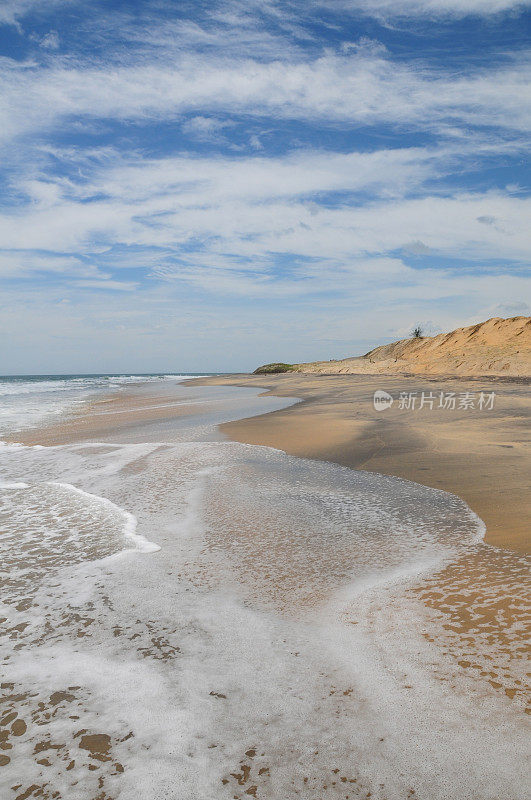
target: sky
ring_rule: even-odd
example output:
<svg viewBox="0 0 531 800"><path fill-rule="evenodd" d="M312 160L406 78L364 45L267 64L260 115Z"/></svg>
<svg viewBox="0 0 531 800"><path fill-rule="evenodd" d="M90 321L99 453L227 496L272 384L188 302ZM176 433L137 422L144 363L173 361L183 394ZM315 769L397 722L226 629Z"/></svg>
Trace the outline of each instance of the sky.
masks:
<svg viewBox="0 0 531 800"><path fill-rule="evenodd" d="M379 344L408 336L416 323L432 334L497 316L529 315L530 196L528 158L531 121L530 62L531 0L101 0L2 0L0 7L0 373L246 371L269 361L294 362L359 355Z"/></svg>

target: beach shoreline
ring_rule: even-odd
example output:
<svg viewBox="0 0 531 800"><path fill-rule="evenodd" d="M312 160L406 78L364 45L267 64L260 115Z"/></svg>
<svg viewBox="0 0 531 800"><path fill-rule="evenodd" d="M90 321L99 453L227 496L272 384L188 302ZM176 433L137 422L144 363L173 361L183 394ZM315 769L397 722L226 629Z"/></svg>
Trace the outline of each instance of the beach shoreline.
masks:
<svg viewBox="0 0 531 800"><path fill-rule="evenodd" d="M527 379L376 375L330 375L294 373L281 375L230 374L188 379L179 386L244 387L261 390L262 397L290 398L292 403L279 409L219 424L220 437L242 443L271 447L297 457L329 462L355 469L398 477L459 496L486 523L485 543L528 555L531 524L526 478L531 473L531 457L528 445L529 391ZM122 393L96 397L62 420L8 435L6 440L31 445L60 445L118 436L146 424L160 425L201 411L195 398L175 400L172 386L130 384ZM494 393L493 408L458 408L461 395L471 394L476 407L481 393L486 397ZM393 405L380 412L374 408L373 397L376 390L383 390L393 397ZM456 396L456 409L439 409L439 396L453 392ZM415 409L399 408L400 392L415 397ZM419 408L423 392L434 396L433 407Z"/></svg>
<svg viewBox="0 0 531 800"><path fill-rule="evenodd" d="M18 527L3 542L14 559L11 592L4 605L5 719L19 727L8 731L1 778L10 787L22 769L27 787L81 780L114 796L137 797L140 779L147 798L159 779L160 758L169 767L160 780L177 781L178 797L189 797L201 785L200 797L287 797L295 786L300 797L320 798L323 785L341 800L344 777L351 797L462 797L498 800L508 780L512 797L520 798L525 713L531 713L525 670L526 559L519 553L483 543L483 524L462 500L443 491L364 469L376 453L368 433L362 450L359 432L370 423L373 386L350 378L337 385L316 377L302 383L244 376L228 376L178 384L130 385L117 393L93 398L57 423L12 434L5 446L4 495ZM394 431L396 458L414 457L429 440L390 418L380 439ZM506 417L518 417L521 387L503 394L493 427L507 431ZM475 763L491 765L487 792L462 754L474 751ZM155 724L146 731L143 695L154 702ZM491 714L512 733L510 742L500 741ZM422 758L406 743L412 729ZM47 739L42 736L40 713L46 713ZM35 561L26 575L27 547ZM58 752L40 757L50 741ZM447 775L459 775L449 792ZM399 385L384 384L394 395Z"/></svg>
<svg viewBox="0 0 531 800"><path fill-rule="evenodd" d="M190 381L191 385L229 385L262 388L266 395L298 397L301 401L285 409L220 425L221 433L235 441L273 447L295 456L327 461L349 467L398 477L455 494L465 501L486 524L486 543L520 553L528 553L531 524L526 481L531 469L531 461L525 428L529 414L528 382L524 379L512 379L418 376L285 374L272 376L230 375ZM375 411L372 397L377 390L387 391L394 399L393 406L382 411ZM442 409L437 406L440 393L456 392L456 409ZM416 409L400 409L398 399L401 392L416 396ZM477 408L482 391L485 397L495 392L493 408ZM460 397L466 393L474 395L475 408L459 408ZM435 395L433 407L418 408L423 392Z"/></svg>

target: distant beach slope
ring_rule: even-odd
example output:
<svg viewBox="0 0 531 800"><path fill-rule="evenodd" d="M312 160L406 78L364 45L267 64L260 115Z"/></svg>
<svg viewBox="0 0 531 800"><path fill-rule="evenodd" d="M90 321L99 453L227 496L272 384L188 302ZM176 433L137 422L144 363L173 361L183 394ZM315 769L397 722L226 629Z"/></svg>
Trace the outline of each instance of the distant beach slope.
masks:
<svg viewBox="0 0 531 800"><path fill-rule="evenodd" d="M331 361L312 362L293 365L293 371L322 374L358 373L369 374L421 374L475 376L502 376L525 377L531 375L531 317L518 316L510 319L494 318L472 326L457 329L449 333L428 337L405 339L375 348L363 356Z"/></svg>

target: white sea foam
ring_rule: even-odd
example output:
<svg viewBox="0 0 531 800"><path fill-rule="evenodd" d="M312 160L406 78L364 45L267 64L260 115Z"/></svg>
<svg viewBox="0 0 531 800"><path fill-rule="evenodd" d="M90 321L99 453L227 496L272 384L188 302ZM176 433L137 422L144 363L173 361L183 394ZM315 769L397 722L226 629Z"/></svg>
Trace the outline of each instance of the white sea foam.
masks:
<svg viewBox="0 0 531 800"><path fill-rule="evenodd" d="M182 381L190 380L197 378L204 377L205 373L193 375L193 374L182 375L176 374L154 375L125 375L109 376L109 382L113 384L124 385L132 383L150 383L164 381L173 381L177 380Z"/></svg>
<svg viewBox="0 0 531 800"><path fill-rule="evenodd" d="M57 482L50 485L57 485L88 499L93 505L100 506L110 510L114 513L122 516L123 520L122 534L125 540L133 543L135 549L145 553L159 551L161 546L149 541L143 536L136 532L137 526L137 521L135 516L105 498L94 495L70 484Z"/></svg>
<svg viewBox="0 0 531 800"><path fill-rule="evenodd" d="M13 684L13 707L29 727L23 737L11 737L10 763L0 769L0 786L43 784L73 800L86 800L102 791L120 800L231 800L255 795L269 800L372 797L378 800L501 800L523 800L524 731L512 708L492 691L472 690L457 678L440 681L440 654L422 637L420 608L403 593L409 581L477 548L485 528L460 498L409 482L288 456L277 450L206 439L207 417L199 424L177 420L172 439L146 440L170 429L153 426L138 443L100 442L39 449L7 446L1 450L0 479L13 486L2 489L12 526L10 555L22 563L2 608L8 619L4 641L5 679ZM86 734L109 737L103 761L82 747ZM208 424L237 412L231 403L220 409L219 394L209 395L217 401ZM161 548L156 557L137 551L154 540ZM106 557L128 548L129 558ZM59 748L37 749L48 741ZM44 752L49 765L38 763Z"/></svg>
<svg viewBox="0 0 531 800"><path fill-rule="evenodd" d="M130 374L132 375L96 376L72 376L47 380L37 376L33 378L13 377L0 377L0 433L10 433L54 421L75 410L83 403L97 395L110 391L114 392L132 384L144 384L178 382L183 382L197 376L187 375L153 375L147 376Z"/></svg>

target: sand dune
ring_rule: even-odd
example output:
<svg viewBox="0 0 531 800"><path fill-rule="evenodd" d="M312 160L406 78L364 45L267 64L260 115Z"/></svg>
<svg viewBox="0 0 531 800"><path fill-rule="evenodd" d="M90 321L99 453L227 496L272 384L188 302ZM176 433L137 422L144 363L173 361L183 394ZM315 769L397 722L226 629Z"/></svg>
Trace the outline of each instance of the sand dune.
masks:
<svg viewBox="0 0 531 800"><path fill-rule="evenodd" d="M531 317L520 316L508 319L492 318L484 322L433 337L411 338L378 347L363 356L338 360L305 363L294 365L297 372L327 374L353 373L374 374L421 374L475 376L529 376L531 372Z"/></svg>

